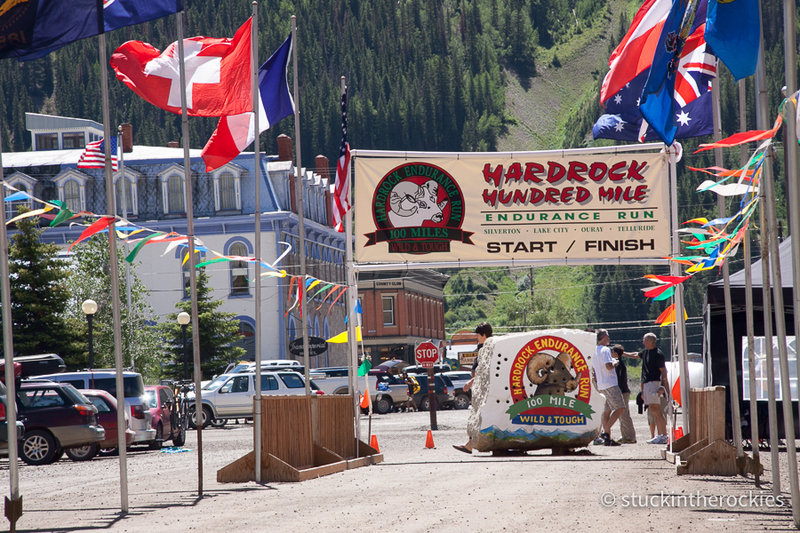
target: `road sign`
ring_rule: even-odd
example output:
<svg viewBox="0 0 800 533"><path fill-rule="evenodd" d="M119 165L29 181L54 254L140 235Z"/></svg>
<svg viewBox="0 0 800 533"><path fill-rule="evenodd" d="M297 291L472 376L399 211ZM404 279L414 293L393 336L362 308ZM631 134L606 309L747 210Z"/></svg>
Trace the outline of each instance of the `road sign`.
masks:
<svg viewBox="0 0 800 533"><path fill-rule="evenodd" d="M429 341L425 341L418 344L415 349L415 360L424 368L433 368L435 363L439 357L439 351L436 345Z"/></svg>

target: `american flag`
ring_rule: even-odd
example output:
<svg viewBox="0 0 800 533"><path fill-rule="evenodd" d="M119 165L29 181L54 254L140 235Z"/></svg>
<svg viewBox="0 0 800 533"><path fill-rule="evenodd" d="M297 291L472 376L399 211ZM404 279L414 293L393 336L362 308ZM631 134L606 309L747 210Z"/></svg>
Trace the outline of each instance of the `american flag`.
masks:
<svg viewBox="0 0 800 533"><path fill-rule="evenodd" d="M104 140L102 139L90 143L86 146L77 164L77 168L90 169L101 169L105 168L105 149ZM111 152L112 170L118 171L117 146L117 137L111 137Z"/></svg>
<svg viewBox="0 0 800 533"><path fill-rule="evenodd" d="M342 94L341 100L342 116L342 138L339 157L337 164L337 176L334 191L334 204L333 214L335 223L334 228L339 232L344 232L344 216L351 210L350 195L350 148L347 138L347 94L346 87Z"/></svg>

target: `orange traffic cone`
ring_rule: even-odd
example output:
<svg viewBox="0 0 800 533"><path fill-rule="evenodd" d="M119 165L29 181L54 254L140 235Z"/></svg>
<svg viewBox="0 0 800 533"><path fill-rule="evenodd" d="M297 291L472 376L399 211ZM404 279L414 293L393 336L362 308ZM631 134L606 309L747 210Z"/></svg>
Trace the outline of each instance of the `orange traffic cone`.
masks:
<svg viewBox="0 0 800 533"><path fill-rule="evenodd" d="M434 444L431 430L427 430L427 434L425 446L428 449L436 448Z"/></svg>
<svg viewBox="0 0 800 533"><path fill-rule="evenodd" d="M380 450L378 444L377 438L375 434L374 433L371 437L371 439L370 446L374 449L375 449L377 453L380 453Z"/></svg>

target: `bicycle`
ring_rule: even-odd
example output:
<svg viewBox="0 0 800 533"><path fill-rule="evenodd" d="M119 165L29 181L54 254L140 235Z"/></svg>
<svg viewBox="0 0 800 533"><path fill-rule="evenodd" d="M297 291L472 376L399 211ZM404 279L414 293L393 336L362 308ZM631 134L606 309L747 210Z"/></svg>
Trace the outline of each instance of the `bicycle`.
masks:
<svg viewBox="0 0 800 533"><path fill-rule="evenodd" d="M193 382L189 380L180 380L173 383L173 390L175 401L173 412L174 421L175 425L178 429L178 434L173 440L173 445L178 446L182 446L185 444L186 434L188 430L189 420L189 405L190 401L187 398L188 393L193 390Z"/></svg>

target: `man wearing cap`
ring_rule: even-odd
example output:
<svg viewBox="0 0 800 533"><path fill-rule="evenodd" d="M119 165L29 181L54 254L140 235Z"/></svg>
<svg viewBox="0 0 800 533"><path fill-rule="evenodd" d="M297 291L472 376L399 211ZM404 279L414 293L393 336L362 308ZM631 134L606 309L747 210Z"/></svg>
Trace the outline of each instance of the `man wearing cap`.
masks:
<svg viewBox="0 0 800 533"><path fill-rule="evenodd" d="M597 346L593 364L597 390L605 396L605 407L601 418L602 432L599 437L605 446L619 446L619 443L611 439L611 428L623 413L625 408L623 396L619 387L615 368L618 363L612 356L609 346L610 340L607 330L599 328L596 333Z"/></svg>

